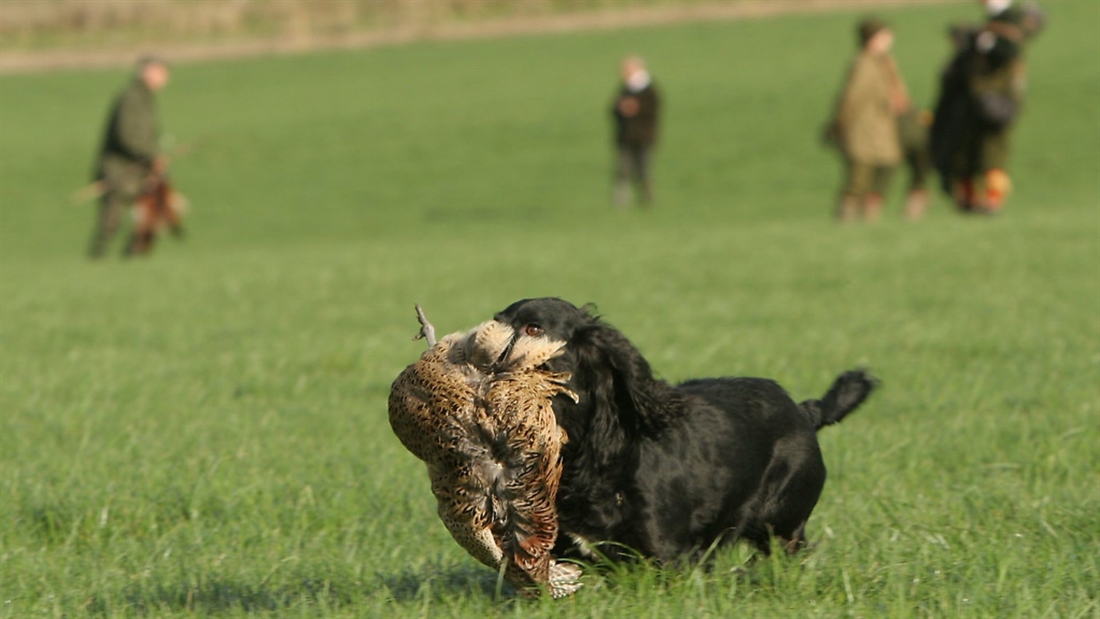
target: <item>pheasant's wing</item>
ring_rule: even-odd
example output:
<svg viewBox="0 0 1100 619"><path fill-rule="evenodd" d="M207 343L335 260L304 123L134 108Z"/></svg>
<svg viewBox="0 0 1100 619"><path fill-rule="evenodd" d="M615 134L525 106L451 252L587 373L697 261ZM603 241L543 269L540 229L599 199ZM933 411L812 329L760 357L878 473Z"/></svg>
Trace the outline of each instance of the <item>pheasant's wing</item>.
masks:
<svg viewBox="0 0 1100 619"><path fill-rule="evenodd" d="M494 522L494 531L508 563L505 574L513 585L522 590L534 585L550 585L552 553L558 531L558 522L555 504L561 473L560 449L565 437L557 425L552 406L552 397L564 389L556 383L546 380L544 373L530 372L500 377L490 388L488 400L494 416L507 420L507 437L498 459L505 467L505 483L500 492L504 518Z"/></svg>
<svg viewBox="0 0 1100 619"><path fill-rule="evenodd" d="M478 483L482 478L475 465L468 463L442 471L432 473L432 490L437 499L438 515L456 542L477 560L494 570L498 569L504 554L492 532L492 512L487 500L488 490L483 483Z"/></svg>
<svg viewBox="0 0 1100 619"><path fill-rule="evenodd" d="M509 562L506 574L515 585L548 584L550 576L551 553L556 541L558 530L558 520L554 504L560 472L560 462L557 449L550 449L546 446L533 447L528 444L527 448L536 452L525 464L525 471L515 479L510 488L506 521L496 528L502 549Z"/></svg>
<svg viewBox="0 0 1100 619"><path fill-rule="evenodd" d="M430 464L445 453L446 447L453 439L448 433L447 417L473 398L473 390L464 384L453 365L446 362L447 340L443 340L427 351L414 363L408 366L395 380L391 387L388 405L389 421L394 433L408 450L420 459Z"/></svg>
<svg viewBox="0 0 1100 619"><path fill-rule="evenodd" d="M427 464L433 494L437 497L437 513L456 542L481 562L495 569L499 566L502 553L491 533L492 507L488 499L490 482L479 462L484 460L485 449L471 441L470 430L474 415L476 392L468 365L453 363L450 345L456 340L448 336L426 352L417 362L406 368L392 385L389 401L389 418L392 429L406 448Z"/></svg>

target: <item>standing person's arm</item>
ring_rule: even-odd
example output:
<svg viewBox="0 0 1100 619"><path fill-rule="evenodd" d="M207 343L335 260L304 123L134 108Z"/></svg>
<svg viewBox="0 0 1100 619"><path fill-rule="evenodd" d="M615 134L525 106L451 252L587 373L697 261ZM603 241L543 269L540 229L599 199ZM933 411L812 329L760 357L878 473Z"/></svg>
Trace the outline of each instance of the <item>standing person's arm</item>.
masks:
<svg viewBox="0 0 1100 619"><path fill-rule="evenodd" d="M132 89L123 95L118 114L118 143L131 158L151 166L158 159L159 149L155 113L150 101Z"/></svg>
<svg viewBox="0 0 1100 619"><path fill-rule="evenodd" d="M641 104L637 95L628 95L622 94L616 100L615 113L617 117L624 119L633 119L638 115Z"/></svg>
<svg viewBox="0 0 1100 619"><path fill-rule="evenodd" d="M895 115L901 115L908 111L912 106L908 91L896 62L893 56L887 56L884 60L888 68L890 74L891 84L891 106Z"/></svg>

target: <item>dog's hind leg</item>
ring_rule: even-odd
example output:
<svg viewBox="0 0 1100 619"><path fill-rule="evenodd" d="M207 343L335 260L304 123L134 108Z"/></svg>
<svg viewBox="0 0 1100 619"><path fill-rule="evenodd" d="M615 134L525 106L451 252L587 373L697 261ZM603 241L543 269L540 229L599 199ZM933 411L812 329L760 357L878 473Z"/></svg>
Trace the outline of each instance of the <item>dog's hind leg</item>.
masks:
<svg viewBox="0 0 1100 619"><path fill-rule="evenodd" d="M747 505L743 507L741 521L730 537L730 541L745 541L752 545L756 550L764 556L769 556L771 552L770 541L772 535L771 528L758 519L761 508L759 500L753 500Z"/></svg>
<svg viewBox="0 0 1100 619"><path fill-rule="evenodd" d="M753 519L770 534L764 540L752 540L766 555L770 550L770 537L776 538L788 553L794 553L805 546L805 526L816 504L824 485L826 471L815 439L812 435L808 437L797 437L785 444L777 445L776 455L765 472L760 489L760 499Z"/></svg>

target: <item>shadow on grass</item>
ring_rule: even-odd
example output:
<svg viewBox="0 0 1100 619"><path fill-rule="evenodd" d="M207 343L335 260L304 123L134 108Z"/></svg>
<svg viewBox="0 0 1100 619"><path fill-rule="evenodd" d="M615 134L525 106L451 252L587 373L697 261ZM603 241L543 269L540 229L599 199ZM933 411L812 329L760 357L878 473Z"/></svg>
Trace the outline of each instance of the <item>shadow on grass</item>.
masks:
<svg viewBox="0 0 1100 619"><path fill-rule="evenodd" d="M394 574L378 576L378 584L386 589L394 600L400 602L428 599L432 600L451 599L462 594L502 601L518 599L516 592L508 583L498 582L497 574L486 568L472 566L459 568L418 570L408 569Z"/></svg>
<svg viewBox="0 0 1100 619"><path fill-rule="evenodd" d="M401 605L426 603L430 607L445 606L461 600L471 601L478 607L492 606L522 611L522 604L539 602L521 596L492 570L473 563L459 566L430 563L392 571L380 572L361 580L349 574L326 573L322 570L306 570L279 582L247 582L229 575L196 578L174 584L133 585L89 600L81 609L88 614L106 616L124 609L127 613L151 617L179 611L213 615L229 613L281 614L304 605L331 608L379 608L391 604ZM710 575L717 566L710 562L662 566L643 559L630 561L583 563L585 593L603 589L629 594L634 591L677 590L695 571ZM728 571L728 576L754 588L774 586L778 571L790 565L793 560L783 554L770 557L758 557L741 566L717 568L719 572Z"/></svg>
<svg viewBox="0 0 1100 619"><path fill-rule="evenodd" d="M282 611L301 604L321 605L333 608L358 606L368 599L401 603L420 601L436 602L451 601L463 597L481 598L503 604L522 599L509 584L497 582L496 573L476 567L438 568L429 566L418 570L412 568L389 574L378 574L364 583L335 579L302 579L287 583L244 583L231 578L212 578L199 583L182 582L174 585L132 586L114 595L99 596L88 601L82 609L91 615L110 615L124 607L128 612L154 617L168 611L183 611L213 614L235 611L249 613L268 613Z"/></svg>
<svg viewBox="0 0 1100 619"><path fill-rule="evenodd" d="M297 586L271 586L263 584L255 585L219 579L215 579L200 584L184 583L127 589L117 596L96 597L84 606L89 615L111 615L121 607L140 615L156 616L164 612L185 610L190 612L219 613L234 610L265 613L287 608L302 601L317 602L324 598L330 604L338 604L340 596L325 583L306 581Z"/></svg>

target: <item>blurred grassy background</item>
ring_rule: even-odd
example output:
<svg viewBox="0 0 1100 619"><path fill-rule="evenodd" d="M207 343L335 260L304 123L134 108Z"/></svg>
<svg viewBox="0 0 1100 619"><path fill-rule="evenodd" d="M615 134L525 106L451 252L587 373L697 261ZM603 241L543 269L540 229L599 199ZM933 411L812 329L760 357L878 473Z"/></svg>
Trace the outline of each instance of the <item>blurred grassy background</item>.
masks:
<svg viewBox="0 0 1100 619"><path fill-rule="evenodd" d="M841 166L817 140L853 44L855 12L457 43L437 42L373 50L179 66L161 101L165 129L196 150L175 164L174 177L195 204L186 243L165 239L151 260L89 264L82 257L94 207L69 204L69 192L85 183L111 94L128 79L125 69L0 77L0 616L715 616L1096 616L1100 583L1100 91L1096 3L1051 2L1051 27L1029 51L1031 95L1019 128L1012 170L1018 189L1003 217L960 219L940 199L927 222L903 225L897 195L881 225L838 228L830 218ZM808 529L818 547L799 561L762 562L743 580L728 572L748 557L743 549L720 552L713 570L637 568L590 578L577 598L559 602L493 601L494 577L455 546L437 519L423 468L391 435L384 416L389 381L421 351L411 307L419 301L442 331L466 328L520 297L551 294L597 304L669 380L724 373L778 378L798 399L820 394L841 369L865 363L885 380L881 393L845 423L820 435L831 478ZM645 54L667 100L664 137L656 163L657 208L651 212L611 212L608 109L620 56ZM882 11L898 30L897 56L917 101L932 101L936 72L947 54L946 22L976 17L970 3Z"/></svg>

